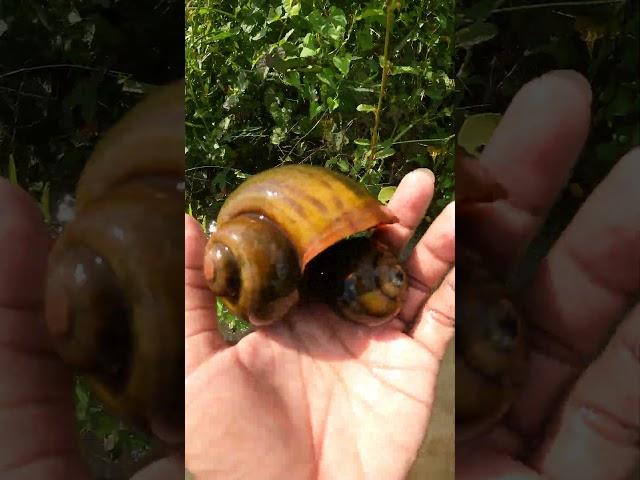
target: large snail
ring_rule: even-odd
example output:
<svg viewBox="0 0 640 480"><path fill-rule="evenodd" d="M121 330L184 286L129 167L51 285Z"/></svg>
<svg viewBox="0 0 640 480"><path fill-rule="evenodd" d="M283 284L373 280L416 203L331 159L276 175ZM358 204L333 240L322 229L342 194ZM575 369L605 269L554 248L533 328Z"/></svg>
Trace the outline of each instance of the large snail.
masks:
<svg viewBox="0 0 640 480"><path fill-rule="evenodd" d="M75 218L66 225L50 254L46 292L46 319L56 350L65 361L86 377L98 396L112 412L128 419L134 424L168 442L182 441L184 420L184 359L183 234L184 176L184 82L178 82L157 90L130 111L98 144L83 171L77 186Z"/></svg>
<svg viewBox="0 0 640 480"><path fill-rule="evenodd" d="M456 311L456 441L463 441L485 432L498 422L507 412L522 384L527 358L527 347L525 325L522 317L514 305L503 281L491 269L474 248L474 239L459 235L457 240ZM456 191L459 203L458 212L464 222L464 214L475 205L482 203L490 203L506 197L505 191L476 159L460 155L457 159L456 177L457 181Z"/></svg>
<svg viewBox="0 0 640 480"><path fill-rule="evenodd" d="M376 326L389 321L399 312L407 287L407 278L399 261L387 248L366 236L352 237L382 225L397 222L397 218L383 205L371 196L364 187L347 177L323 168L297 165L275 168L250 177L228 197L219 214L215 231L210 238L205 249L205 277L213 293L222 299L232 312L259 327L282 319L300 301L321 300L333 307L342 317L361 324Z"/></svg>

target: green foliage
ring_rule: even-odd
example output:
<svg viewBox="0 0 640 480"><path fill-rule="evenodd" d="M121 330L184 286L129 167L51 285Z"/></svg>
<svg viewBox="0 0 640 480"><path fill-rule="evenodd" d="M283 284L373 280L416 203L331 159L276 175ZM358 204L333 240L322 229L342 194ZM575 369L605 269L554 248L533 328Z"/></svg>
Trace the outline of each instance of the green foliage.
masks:
<svg viewBox="0 0 640 480"><path fill-rule="evenodd" d="M119 2L115 0L89 0L82 2L67 0L53 0L45 3L37 0L1 0L0 5L0 168L0 175L9 176L12 164L19 174L18 182L35 197L54 206L67 194L73 191L80 172L100 136L132 106L150 86L166 83L183 75L183 9L177 2L142 0L135 2Z"/></svg>
<svg viewBox="0 0 640 480"><path fill-rule="evenodd" d="M77 379L75 384L76 414L78 428L81 438L89 435L103 440L104 453L110 461L118 461L123 454L136 458L140 458L150 452L150 444L148 438L134 431L122 422L105 411L103 406L93 397L89 388L81 379Z"/></svg>
<svg viewBox="0 0 640 480"><path fill-rule="evenodd" d="M187 199L196 217L213 219L224 198L248 175L284 163L310 163L338 170L362 182L376 195L383 186L397 184L403 175L418 167L429 167L437 174L438 191L429 215L434 216L453 198L452 111L454 84L451 78L452 58L453 2L430 0L404 3L396 12L390 43L390 72L382 109L379 147L372 162L367 161L372 127L380 90L385 29L385 10L383 1L273 0L245 0L240 2L193 0L187 2L186 25Z"/></svg>

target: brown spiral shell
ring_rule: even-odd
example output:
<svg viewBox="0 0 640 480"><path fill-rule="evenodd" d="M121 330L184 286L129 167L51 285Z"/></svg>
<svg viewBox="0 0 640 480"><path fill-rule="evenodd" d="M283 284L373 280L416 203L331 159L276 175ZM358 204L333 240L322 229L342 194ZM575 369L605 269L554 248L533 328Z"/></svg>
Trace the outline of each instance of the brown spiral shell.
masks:
<svg viewBox="0 0 640 480"><path fill-rule="evenodd" d="M324 168L299 165L290 165L265 171L249 178L228 197L219 214L215 231L209 240L205 255L205 275L213 292L222 298L233 313L250 319L255 325L268 324L282 318L300 299L298 285L309 262L341 240L382 225L394 223L398 220L388 209L369 194L365 188L347 177ZM368 301L373 308L383 311L387 296L375 287L368 286L354 293L355 297ZM385 254L371 256L369 269L387 275L389 261ZM392 293L399 296L406 290L406 280L398 280L399 292ZM369 322L357 312L349 317L356 321ZM353 303L355 310L362 308ZM372 319L370 325L379 322Z"/></svg>
<svg viewBox="0 0 640 480"><path fill-rule="evenodd" d="M168 441L177 441L182 438L184 403L183 389L184 340L183 254L184 156L184 82L178 82L155 91L129 112L98 144L84 169L77 185L75 218L65 227L50 253L46 294L46 319L56 349L62 358L86 378L100 398L110 410Z"/></svg>

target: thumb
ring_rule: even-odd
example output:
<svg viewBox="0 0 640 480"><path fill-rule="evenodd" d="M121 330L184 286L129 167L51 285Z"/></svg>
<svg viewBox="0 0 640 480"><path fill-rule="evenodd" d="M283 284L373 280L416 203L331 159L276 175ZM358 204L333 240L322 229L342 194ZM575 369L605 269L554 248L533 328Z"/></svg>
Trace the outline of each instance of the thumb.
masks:
<svg viewBox="0 0 640 480"><path fill-rule="evenodd" d="M52 349L43 318L42 310L46 265L50 242L47 231L37 206L28 194L0 178L0 303L0 426L0 478L26 479L30 478L65 479L69 478L84 479L89 476L81 460L75 435L72 375Z"/></svg>
<svg viewBox="0 0 640 480"><path fill-rule="evenodd" d="M210 356L225 346L225 342L217 329L216 312L216 301L205 281L203 269L203 260L206 238L200 224L192 217L185 214L185 367L187 377Z"/></svg>

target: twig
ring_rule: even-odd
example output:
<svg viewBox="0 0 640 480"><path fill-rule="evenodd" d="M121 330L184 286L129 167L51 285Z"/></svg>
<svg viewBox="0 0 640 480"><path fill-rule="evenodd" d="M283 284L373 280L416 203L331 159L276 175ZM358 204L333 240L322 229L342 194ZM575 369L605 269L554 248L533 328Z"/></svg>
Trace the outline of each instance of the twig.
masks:
<svg viewBox="0 0 640 480"><path fill-rule="evenodd" d="M292 146L287 155L286 155L282 158L285 159L291 155L294 150L299 144L305 138L313 131L325 116L326 112L325 113L324 111L318 120L311 128L311 129L298 139L296 143ZM280 164L280 165L284 164L284 160Z"/></svg>
<svg viewBox="0 0 640 480"><path fill-rule="evenodd" d="M103 69L99 68L73 64L51 64L49 65L44 65L29 67L25 67L15 70L1 74L0 75L0 79L22 73L41 70L61 68L72 68L91 71L102 71ZM130 75L123 72L110 70L106 72L116 76L123 76L125 77Z"/></svg>
<svg viewBox="0 0 640 480"><path fill-rule="evenodd" d="M539 4L515 6L499 8L492 11L492 13L500 13L534 9L545 8L565 7L599 5L603 4L622 3L628 0L577 0L575 1L555 2Z"/></svg>
<svg viewBox="0 0 640 480"><path fill-rule="evenodd" d="M403 144L414 143L422 143L441 142L445 142L455 137L455 135L451 135L446 137L441 138L421 139L410 140L393 142L392 146L393 145Z"/></svg>

